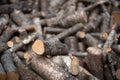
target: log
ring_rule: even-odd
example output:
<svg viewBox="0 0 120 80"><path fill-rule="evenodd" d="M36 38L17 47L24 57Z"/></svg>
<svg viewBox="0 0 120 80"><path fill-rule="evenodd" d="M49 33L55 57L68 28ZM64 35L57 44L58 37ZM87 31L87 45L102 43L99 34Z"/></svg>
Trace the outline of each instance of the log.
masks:
<svg viewBox="0 0 120 80"><path fill-rule="evenodd" d="M57 34L62 32L66 30L67 29L62 28L58 28L50 27L45 27L44 30L45 35L46 33Z"/></svg>
<svg viewBox="0 0 120 80"><path fill-rule="evenodd" d="M103 71L102 58L102 50L98 48L93 47L89 47L87 48L88 54L87 59L88 57L88 63L87 64L89 68L91 73L97 77L98 79L103 80L104 80L103 77Z"/></svg>
<svg viewBox="0 0 120 80"><path fill-rule="evenodd" d="M7 78L6 72L5 72L3 67L1 63L0 64L0 80L6 80Z"/></svg>
<svg viewBox="0 0 120 80"><path fill-rule="evenodd" d="M111 48L111 46L114 41L114 38L116 33L115 29L116 25L115 23L112 27L112 28L111 32L110 32L108 37L103 47L103 52L102 53L104 61L106 60L107 50L109 48Z"/></svg>
<svg viewBox="0 0 120 80"><path fill-rule="evenodd" d="M44 41L40 40L37 40L33 43L32 48L32 49L36 54L41 55L49 55L53 56L58 55L67 55L68 53L68 47L64 44L57 40L50 40Z"/></svg>
<svg viewBox="0 0 120 80"><path fill-rule="evenodd" d="M20 80L44 80L34 72L28 68L25 64L23 64L19 57L15 54L17 53L13 53L13 55L12 53L13 59L17 67L18 72L20 76Z"/></svg>
<svg viewBox="0 0 120 80"><path fill-rule="evenodd" d="M106 65L108 64L104 65L103 72L104 70L104 79L107 80L113 80L113 78L111 72L111 71L108 65Z"/></svg>
<svg viewBox="0 0 120 80"><path fill-rule="evenodd" d="M64 41L65 43L68 47L70 51L78 51L78 42L77 38L73 36L68 36L70 37L66 37Z"/></svg>
<svg viewBox="0 0 120 80"><path fill-rule="evenodd" d="M19 80L19 76L17 72L16 67L14 64L12 57L11 53L12 54L10 51L11 50L6 50L2 56L1 57L1 61L4 68L7 74L7 80Z"/></svg>
<svg viewBox="0 0 120 80"><path fill-rule="evenodd" d="M19 26L26 26L32 23L30 19L25 16L24 13L19 10L15 10L11 13L11 17L15 23Z"/></svg>
<svg viewBox="0 0 120 80"><path fill-rule="evenodd" d="M89 34L86 34L86 33L82 31L78 31L76 34L77 37L83 40L84 43L89 46L100 47L102 47L102 45L101 41L100 41Z"/></svg>
<svg viewBox="0 0 120 80"><path fill-rule="evenodd" d="M78 47L79 51L84 52L85 52L85 44L83 42L79 42L78 45Z"/></svg>
<svg viewBox="0 0 120 80"><path fill-rule="evenodd" d="M71 76L67 73L60 67L56 64L51 61L50 59L43 57L38 56L40 57L38 58L35 53L31 53L29 54L30 56L26 59L29 59L29 63L28 61L29 64L27 65L31 66L32 69L36 71L39 75L43 77L43 79L48 80L71 80L75 79L76 80L76 78L72 76L70 77Z"/></svg>
<svg viewBox="0 0 120 80"><path fill-rule="evenodd" d="M83 24L79 23L80 24L77 24L74 26L70 28L69 28L66 30L60 33L51 39L55 39L53 38L58 39L62 39L67 36L69 36L77 32L78 31L83 29Z"/></svg>
<svg viewBox="0 0 120 80"><path fill-rule="evenodd" d="M3 34L1 33L5 30L6 26L5 28L6 24L8 24L9 18L10 17L6 14L4 14L0 16L0 34Z"/></svg>

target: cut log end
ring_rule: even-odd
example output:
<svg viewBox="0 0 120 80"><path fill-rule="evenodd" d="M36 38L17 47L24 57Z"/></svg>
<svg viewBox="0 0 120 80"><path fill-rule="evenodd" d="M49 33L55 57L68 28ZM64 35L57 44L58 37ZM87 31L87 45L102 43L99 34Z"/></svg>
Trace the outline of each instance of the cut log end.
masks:
<svg viewBox="0 0 120 80"><path fill-rule="evenodd" d="M42 40L37 40L33 43L32 48L32 49L36 54L41 55L45 52L45 49L44 44Z"/></svg>
<svg viewBox="0 0 120 80"><path fill-rule="evenodd" d="M85 32L83 32L79 31L81 32L77 32L77 37L81 38L81 39L85 38L85 34L86 36Z"/></svg>
<svg viewBox="0 0 120 80"><path fill-rule="evenodd" d="M13 48L14 44L12 41L8 41L7 44L7 46L11 48L12 46Z"/></svg>
<svg viewBox="0 0 120 80"><path fill-rule="evenodd" d="M15 72L8 72L7 75L7 80L19 80L19 75Z"/></svg>
<svg viewBox="0 0 120 80"><path fill-rule="evenodd" d="M106 51L108 53L112 51L112 49L111 48L107 48Z"/></svg>
<svg viewBox="0 0 120 80"><path fill-rule="evenodd" d="M108 33L104 32L106 33L103 33L100 37L103 39L107 39L108 35Z"/></svg>
<svg viewBox="0 0 120 80"><path fill-rule="evenodd" d="M117 69L116 72L116 78L119 80L120 80L120 69Z"/></svg>
<svg viewBox="0 0 120 80"><path fill-rule="evenodd" d="M28 60L30 58L30 54L28 53L24 53L24 57L23 55L24 59Z"/></svg>

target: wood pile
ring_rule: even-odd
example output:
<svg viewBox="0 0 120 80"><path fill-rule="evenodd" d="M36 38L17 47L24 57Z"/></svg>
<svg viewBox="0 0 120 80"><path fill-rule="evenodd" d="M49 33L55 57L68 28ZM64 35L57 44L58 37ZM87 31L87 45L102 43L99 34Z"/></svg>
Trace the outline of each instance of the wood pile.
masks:
<svg viewBox="0 0 120 80"><path fill-rule="evenodd" d="M120 0L1 0L0 3L0 54L1 52L0 59L0 80L120 80Z"/></svg>

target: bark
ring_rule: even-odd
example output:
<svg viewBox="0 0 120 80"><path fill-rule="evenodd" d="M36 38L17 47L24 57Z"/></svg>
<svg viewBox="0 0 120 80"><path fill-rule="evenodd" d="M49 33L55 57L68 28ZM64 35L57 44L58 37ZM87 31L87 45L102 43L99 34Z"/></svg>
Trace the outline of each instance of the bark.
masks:
<svg viewBox="0 0 120 80"><path fill-rule="evenodd" d="M15 10L11 13L11 17L16 24L20 26L26 26L32 23L30 19L25 16L24 13L19 10Z"/></svg>
<svg viewBox="0 0 120 80"><path fill-rule="evenodd" d="M66 30L60 33L54 37L53 38L57 39L55 38L59 39L62 39L67 36L69 36L73 34L82 29L83 29L83 24L79 23L80 24L77 24L74 26L70 28L69 28Z"/></svg>
<svg viewBox="0 0 120 80"><path fill-rule="evenodd" d="M10 50L6 50L2 56L1 57L1 61L5 70L7 73L7 80L19 80L19 76L17 72L16 67L14 64L12 57L12 55L10 54L12 54Z"/></svg>
<svg viewBox="0 0 120 80"><path fill-rule="evenodd" d="M37 40L33 43L32 48L32 49L36 54L41 55L49 55L53 56L58 55L67 55L68 53L68 47L64 44L57 40L50 40L44 41L40 40Z"/></svg>
<svg viewBox="0 0 120 80"><path fill-rule="evenodd" d="M111 72L109 67L106 63L106 65L104 65L104 70L103 68L104 72L104 79L107 80L113 80Z"/></svg>
<svg viewBox="0 0 120 80"><path fill-rule="evenodd" d="M62 28L58 28L50 27L45 27L44 30L45 35L46 33L57 34L62 32L66 30L67 29Z"/></svg>
<svg viewBox="0 0 120 80"><path fill-rule="evenodd" d="M18 72L20 76L20 80L44 80L34 72L31 70L24 64L22 62L19 58L15 53L12 54L13 58L13 59L17 67Z"/></svg>
<svg viewBox="0 0 120 80"><path fill-rule="evenodd" d="M68 37L66 37L64 43L65 41L65 43L68 47L70 51L78 51L78 41L76 37L72 36Z"/></svg>
<svg viewBox="0 0 120 80"><path fill-rule="evenodd" d="M87 52L88 50L88 57L87 55L88 60L89 60L87 64L89 68L91 73L97 77L98 79L103 80L104 80L103 77L103 71L102 58L102 51L98 48L92 47L88 47Z"/></svg>
<svg viewBox="0 0 120 80"><path fill-rule="evenodd" d="M79 51L84 52L85 52L85 44L83 42L79 42L78 45L78 47Z"/></svg>
<svg viewBox="0 0 120 80"><path fill-rule="evenodd" d="M89 34L85 34L85 32L80 31L79 30L76 34L77 37L81 39L82 39L82 40L85 44L89 46L100 47L101 49L102 45L101 41L100 41Z"/></svg>
<svg viewBox="0 0 120 80"><path fill-rule="evenodd" d="M36 53L31 53L29 58L28 56L28 59L30 59L29 64L33 70L35 70L39 75L43 77L43 79L48 80L70 80L74 79L77 80L72 76L71 76L67 73L60 67L47 58L43 57L39 57L39 58L34 54ZM30 58L31 56L31 60Z"/></svg>

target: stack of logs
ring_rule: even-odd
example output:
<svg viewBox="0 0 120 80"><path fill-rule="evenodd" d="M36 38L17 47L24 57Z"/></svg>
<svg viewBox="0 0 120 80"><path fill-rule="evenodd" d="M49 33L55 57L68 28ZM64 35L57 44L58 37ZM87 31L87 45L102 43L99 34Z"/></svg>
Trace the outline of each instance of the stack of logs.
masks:
<svg viewBox="0 0 120 80"><path fill-rule="evenodd" d="M120 0L0 0L0 58L0 80L120 80L120 27Z"/></svg>

